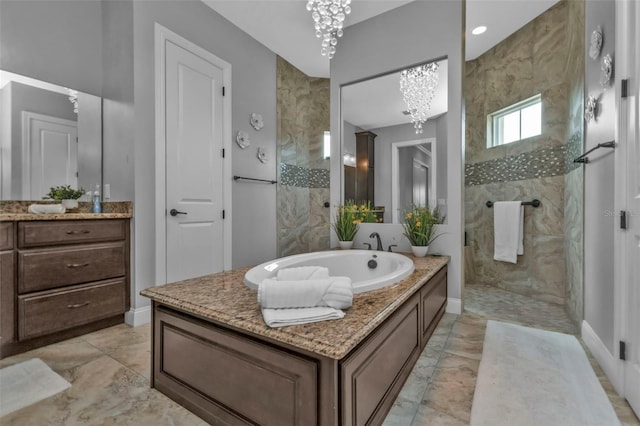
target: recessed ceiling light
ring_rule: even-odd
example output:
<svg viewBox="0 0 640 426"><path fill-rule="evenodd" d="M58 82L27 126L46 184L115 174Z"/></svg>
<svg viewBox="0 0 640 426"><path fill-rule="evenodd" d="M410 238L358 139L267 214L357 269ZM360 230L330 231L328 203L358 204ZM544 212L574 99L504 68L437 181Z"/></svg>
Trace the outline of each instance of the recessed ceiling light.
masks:
<svg viewBox="0 0 640 426"><path fill-rule="evenodd" d="M485 26L478 26L472 30L472 34L475 35L479 35L483 33L487 30L487 27Z"/></svg>

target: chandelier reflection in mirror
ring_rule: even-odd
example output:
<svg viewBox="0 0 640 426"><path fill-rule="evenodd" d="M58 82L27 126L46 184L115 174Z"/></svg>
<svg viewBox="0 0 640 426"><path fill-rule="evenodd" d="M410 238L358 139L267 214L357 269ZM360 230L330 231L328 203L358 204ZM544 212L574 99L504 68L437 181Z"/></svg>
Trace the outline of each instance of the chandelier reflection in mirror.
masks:
<svg viewBox="0 0 640 426"><path fill-rule="evenodd" d="M351 10L350 4L352 0L309 0L306 6L308 11L312 11L312 17L315 24L315 33L317 38L322 38L322 43L321 54L332 59L336 51L337 39L343 35L343 28L346 15L350 14Z"/></svg>
<svg viewBox="0 0 640 426"><path fill-rule="evenodd" d="M400 88L409 113L411 116L411 121L414 125L417 135L423 132L422 126L427 120L431 105L438 82L438 64L435 62L403 70L400 77Z"/></svg>

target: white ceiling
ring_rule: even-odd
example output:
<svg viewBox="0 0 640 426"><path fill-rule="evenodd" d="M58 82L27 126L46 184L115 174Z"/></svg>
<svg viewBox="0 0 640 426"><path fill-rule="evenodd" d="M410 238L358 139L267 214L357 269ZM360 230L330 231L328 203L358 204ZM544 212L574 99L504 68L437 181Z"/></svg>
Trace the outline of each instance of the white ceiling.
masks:
<svg viewBox="0 0 640 426"><path fill-rule="evenodd" d="M316 38L312 18L306 8L306 0L201 0L206 4L261 43L309 76L329 78L329 59L320 55L320 39ZM494 46L560 0L466 0L466 60L474 59ZM410 122L410 118L401 112L406 109L399 91L399 74L392 74L344 88L342 92L342 109L345 120L364 129L369 129ZM345 34L349 31L347 27L411 2L407 0L352 0L352 13L347 16ZM447 102L446 62L441 64L439 88L432 104L433 117L446 112ZM471 29L484 24L488 29L484 34L476 36L471 34ZM419 1L430 1L437 5L439 1L454 1L450 0L414 0ZM336 48L340 50L340 40Z"/></svg>
<svg viewBox="0 0 640 426"><path fill-rule="evenodd" d="M306 8L306 0L204 0L202 1L271 50L295 66L307 75L315 77L329 77L329 59L320 55L320 39L316 38L312 18ZM486 51L557 2L559 0L467 0L467 33L466 60L473 59ZM407 0L352 0L352 13L348 15L345 23L347 27L411 2ZM471 35L471 29L483 24L489 28L484 34L477 36ZM437 0L414 0L418 1L432 1L437 5ZM341 49L339 40L337 49Z"/></svg>
<svg viewBox="0 0 640 426"><path fill-rule="evenodd" d="M369 130L382 127L406 123L410 123L410 117L402 113L406 108L399 86L400 72L397 72L344 87L341 90L341 111L344 120L364 130ZM439 83L436 89L432 103L429 118L438 116L446 112L448 108L447 83L447 59L439 62Z"/></svg>

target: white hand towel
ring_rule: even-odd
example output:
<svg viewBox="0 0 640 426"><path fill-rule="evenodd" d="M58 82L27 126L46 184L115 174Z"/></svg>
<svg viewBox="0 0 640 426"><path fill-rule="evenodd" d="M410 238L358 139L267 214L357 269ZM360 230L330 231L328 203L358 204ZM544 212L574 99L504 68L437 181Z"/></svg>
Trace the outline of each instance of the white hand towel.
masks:
<svg viewBox="0 0 640 426"><path fill-rule="evenodd" d="M304 266L302 267L285 268L278 271L276 278L283 281L305 280L314 279L329 278L329 272L328 268L324 267L314 266Z"/></svg>
<svg viewBox="0 0 640 426"><path fill-rule="evenodd" d="M523 228L524 210L521 201L512 201L507 202L495 202L494 207L494 259L500 261L513 263L517 263L517 255L521 255L524 253L523 236Z"/></svg>
<svg viewBox="0 0 640 426"><path fill-rule="evenodd" d="M31 204L28 208L29 213L40 214L64 214L66 210L61 204Z"/></svg>
<svg viewBox="0 0 640 426"><path fill-rule="evenodd" d="M278 327L317 322L321 321L339 319L343 318L345 314L340 310L328 307L310 307L308 308L284 309L271 309L263 308L262 312L265 323L270 327Z"/></svg>
<svg viewBox="0 0 640 426"><path fill-rule="evenodd" d="M284 281L272 279L265 279L259 284L258 293L258 303L264 308L301 308L321 306L339 309L345 309L351 307L353 298L351 279L347 277L330 277L324 279L300 281Z"/></svg>

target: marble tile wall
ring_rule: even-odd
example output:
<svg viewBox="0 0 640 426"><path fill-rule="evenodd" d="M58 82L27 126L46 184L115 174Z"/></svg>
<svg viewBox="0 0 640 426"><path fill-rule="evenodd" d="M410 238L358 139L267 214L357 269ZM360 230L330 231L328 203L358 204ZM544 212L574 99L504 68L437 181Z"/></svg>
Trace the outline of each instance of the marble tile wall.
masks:
<svg viewBox="0 0 640 426"><path fill-rule="evenodd" d="M584 251L583 247L584 205L584 166L578 163L573 163L573 159L584 152L584 142L583 138L584 126L584 73L585 65L584 60L585 42L584 13L585 5L583 1L570 1L569 6L569 64L573 64L573 68L568 70L569 74L576 76L571 87L569 105L569 119L567 123L567 172L565 180L564 228L566 271L567 275L566 288L566 310L572 320L577 324L581 324L584 317Z"/></svg>
<svg viewBox="0 0 640 426"><path fill-rule="evenodd" d="M575 169L572 156L581 150L582 133L578 107L574 101L583 67L580 63L582 48L575 46L583 40L579 23L572 22L581 9L572 4L580 1L565 1L558 3L505 40L475 60L466 63L465 82L466 115L465 214L469 258L465 269L467 282L492 285L548 302L563 304L570 298L575 310L579 310L577 299L581 297L577 291L568 292L569 281L579 287L576 275L579 270L577 245L571 246L566 239L581 231L581 221L565 217L566 203L574 204L582 190L574 176L568 195L565 175ZM486 148L486 115L516 102L528 98L538 93L542 94L543 116L542 134L525 140L493 148ZM525 252L516 265L493 260L494 237L493 210L486 207L486 200L530 200L534 198L542 200L540 208L525 207ZM567 262L567 248L572 249L571 266Z"/></svg>
<svg viewBox="0 0 640 426"><path fill-rule="evenodd" d="M277 62L277 150L278 172L277 204L278 248L279 256L284 256L329 248L329 219L330 209L324 207L324 203L329 200L329 161L323 157L323 143L324 131L329 130L329 80L309 77L304 74L279 56Z"/></svg>

